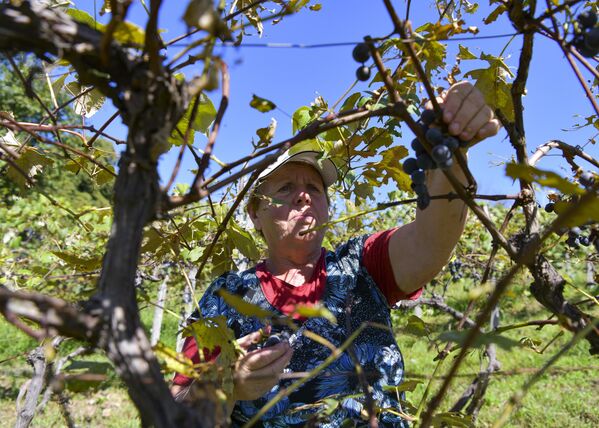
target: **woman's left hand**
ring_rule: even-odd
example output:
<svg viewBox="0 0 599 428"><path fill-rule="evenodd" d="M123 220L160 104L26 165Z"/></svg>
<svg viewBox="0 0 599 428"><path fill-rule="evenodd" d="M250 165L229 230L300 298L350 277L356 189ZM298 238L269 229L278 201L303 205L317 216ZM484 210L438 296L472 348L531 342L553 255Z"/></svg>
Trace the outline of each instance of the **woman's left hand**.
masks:
<svg viewBox="0 0 599 428"><path fill-rule="evenodd" d="M481 92L469 82L463 81L453 85L439 97L437 99L443 110L443 120L448 127L448 132L464 141L471 141L476 142L497 134L500 127L500 122L495 117L492 109L487 105ZM425 108L432 108L430 101Z"/></svg>

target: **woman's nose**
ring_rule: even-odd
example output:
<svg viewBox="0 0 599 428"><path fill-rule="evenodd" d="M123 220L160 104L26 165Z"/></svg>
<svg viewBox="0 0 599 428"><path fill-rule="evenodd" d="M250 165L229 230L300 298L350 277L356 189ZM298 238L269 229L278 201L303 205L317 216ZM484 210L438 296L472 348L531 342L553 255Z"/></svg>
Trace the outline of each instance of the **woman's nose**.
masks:
<svg viewBox="0 0 599 428"><path fill-rule="evenodd" d="M300 204L301 203L310 203L311 201L311 197L309 193L306 189L300 189L295 199L296 199L296 203Z"/></svg>

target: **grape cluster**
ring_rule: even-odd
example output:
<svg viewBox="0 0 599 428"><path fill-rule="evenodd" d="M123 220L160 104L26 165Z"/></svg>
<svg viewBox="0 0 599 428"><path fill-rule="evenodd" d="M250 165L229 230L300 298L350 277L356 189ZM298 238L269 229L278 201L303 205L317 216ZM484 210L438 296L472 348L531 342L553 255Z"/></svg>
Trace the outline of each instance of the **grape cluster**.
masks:
<svg viewBox="0 0 599 428"><path fill-rule="evenodd" d="M599 54L599 27L596 26L598 21L597 14L592 10L587 10L578 15L577 19L579 26L575 31L574 37L571 43L581 55L591 58Z"/></svg>
<svg viewBox="0 0 599 428"><path fill-rule="evenodd" d="M425 171L438 168L447 169L453 165L453 152L460 147L464 147L468 144L454 137L443 133L440 128L430 127L436 120L436 116L433 110L424 110L419 120L419 123L423 130L427 141L432 147L430 155L416 137L410 144L415 153L416 157L406 159L403 164L403 169L406 174L410 175L412 182L411 186L417 196L417 205L420 210L425 209L430 203L430 196L427 188L425 184Z"/></svg>
<svg viewBox="0 0 599 428"><path fill-rule="evenodd" d="M281 331L281 332L267 336L265 336L263 340L257 343L253 343L248 349L249 352L256 350L274 346L284 341L289 342L290 334L286 331Z"/></svg>
<svg viewBox="0 0 599 428"><path fill-rule="evenodd" d="M462 265L461 260L457 259L448 264L449 269L452 281L452 282L456 282L463 277L462 270L461 272Z"/></svg>
<svg viewBox="0 0 599 428"><path fill-rule="evenodd" d="M362 64L356 71L356 76L358 80L363 81L367 81L370 77L370 68L364 64L370 57L370 49L366 43L358 43L354 48L352 52L353 59L357 62Z"/></svg>
<svg viewBox="0 0 599 428"><path fill-rule="evenodd" d="M559 231L560 236L567 233L566 245L574 249L578 249L581 245L587 247L593 244L599 253L599 238L598 240L599 231L593 226L596 222L592 221L575 228L565 229ZM588 190L591 190L596 181L594 173L586 171L580 174L578 178L579 183ZM556 211L556 203L552 201L547 203L544 208L546 212L551 213ZM589 234L584 234L587 230Z"/></svg>
<svg viewBox="0 0 599 428"><path fill-rule="evenodd" d="M584 235L582 231L586 231L589 229L588 225L583 225L579 227L574 227L568 230L568 235L566 240L566 244L570 247L574 249L578 249L580 245L587 247L593 244L598 252L599 250L599 240L596 239L596 234L593 228L588 235Z"/></svg>

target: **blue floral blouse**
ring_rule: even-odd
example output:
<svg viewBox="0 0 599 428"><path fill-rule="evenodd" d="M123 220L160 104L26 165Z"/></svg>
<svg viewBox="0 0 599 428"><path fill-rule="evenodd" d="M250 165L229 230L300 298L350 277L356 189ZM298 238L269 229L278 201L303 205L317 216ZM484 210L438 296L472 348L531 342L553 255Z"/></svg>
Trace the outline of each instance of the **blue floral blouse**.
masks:
<svg viewBox="0 0 599 428"><path fill-rule="evenodd" d="M391 330L390 309L385 298L361 262L363 246L367 235L351 240L325 255L327 281L321 303L337 317L337 326L322 318L311 318L299 325L299 330L292 332L294 355L284 372L308 372L319 366L331 353L330 349L304 336L301 332L309 330L325 338L337 347L341 346L350 335L366 321L387 326L389 330L373 327L366 327L353 342L353 351L371 388L371 394L378 410L379 427L408 427L408 422L396 414L403 411L398 399L404 399L393 388L401 383L404 370L403 358ZM324 427L367 426L365 396L351 357L346 351L315 378L309 381L279 402L262 417L260 427L289 427L310 425ZM233 308L227 305L217 293L218 289L225 289L249 302L276 313L281 313L269 303L263 294L254 268L240 273L229 272L222 275L211 284L199 303L200 311L193 314L190 320L224 315L238 339L265 326L259 318L242 316ZM287 379L282 381L267 394L255 401L237 401L231 417L233 426L242 426L282 388L289 386L294 380Z"/></svg>

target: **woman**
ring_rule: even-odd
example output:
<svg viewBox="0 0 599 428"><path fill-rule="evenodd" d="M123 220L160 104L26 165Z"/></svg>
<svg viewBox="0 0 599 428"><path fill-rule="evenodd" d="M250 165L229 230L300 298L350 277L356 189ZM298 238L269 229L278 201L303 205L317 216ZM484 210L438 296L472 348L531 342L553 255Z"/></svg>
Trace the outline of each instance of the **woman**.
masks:
<svg viewBox="0 0 599 428"><path fill-rule="evenodd" d="M462 201L434 200L426 210L418 210L414 222L369 236L354 238L331 251L321 248L325 229L305 232L329 221L327 187L336 180L336 169L330 160L319 161L317 152L300 152L292 155L286 153L262 173L248 204L248 213L255 227L264 237L268 250L267 259L246 272L230 272L213 281L200 302L200 317L225 315L240 344L247 352L237 361L234 379L234 407L231 417L234 426L245 423L281 389L289 385L292 381L279 379L283 372L307 372L320 365L331 353L330 349L304 336L301 332L308 330L315 332L338 347L365 322L391 327L390 307L399 300L417 298L423 286L439 272L447 261L462 232L467 212ZM321 374L282 400L261 418L262 426L302 426L311 420L322 426L338 427L347 419L355 424L365 423L363 417L365 406L363 387L355 373L354 360L345 352ZM400 385L403 373L403 359L390 329L373 326L362 330L353 343L353 356L361 366L378 409L379 426L407 426L407 422L399 416L401 405L395 393L389 393L386 387ZM443 105L443 118L451 134L466 140L479 140L497 134L499 125L479 91L466 81L452 86L439 100ZM336 325L322 318L302 319L296 316L299 330L293 334L291 343L285 340L271 347L249 350L261 337L264 326L259 319L243 316L224 302L217 293L222 288L272 312L290 315L297 303L325 305L337 319ZM427 185L431 195L447 193L453 189L438 169L428 173ZM174 380L173 393L178 393L189 385L189 379L179 375ZM327 417L322 417L326 398L339 400ZM183 349L188 356L198 356L194 340L188 340ZM464 183L466 178L455 165L452 172Z"/></svg>

